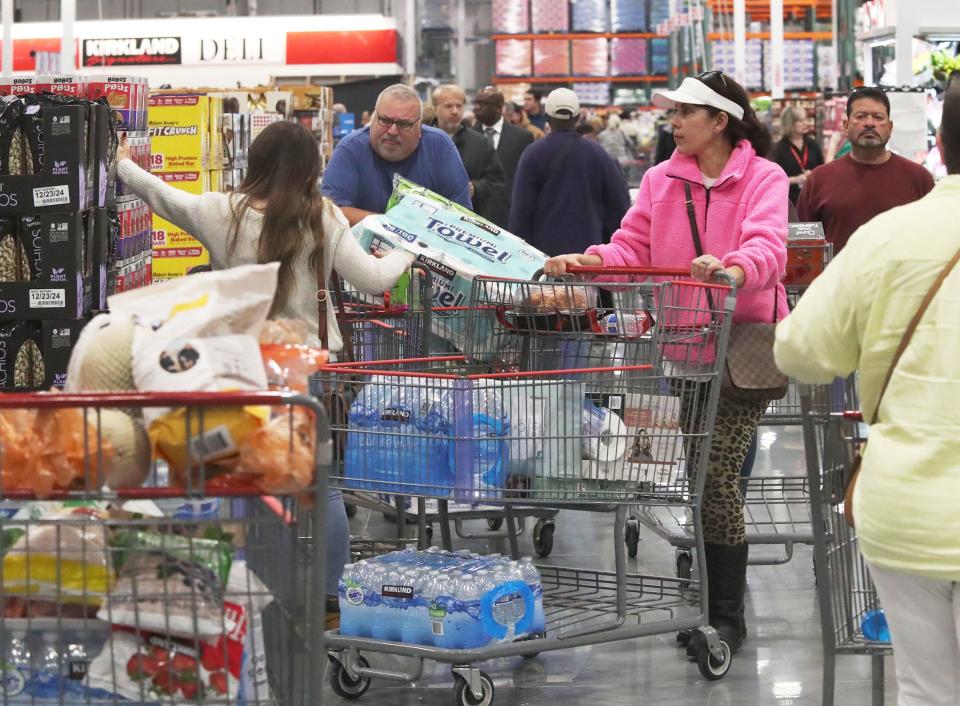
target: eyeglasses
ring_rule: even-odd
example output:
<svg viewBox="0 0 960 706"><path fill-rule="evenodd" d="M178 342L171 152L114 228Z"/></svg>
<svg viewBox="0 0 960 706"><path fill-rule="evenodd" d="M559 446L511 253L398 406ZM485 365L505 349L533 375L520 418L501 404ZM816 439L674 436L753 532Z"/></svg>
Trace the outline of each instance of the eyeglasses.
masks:
<svg viewBox="0 0 960 706"><path fill-rule="evenodd" d="M378 115L377 120L380 126L388 131L394 125L402 132L408 132L413 128L420 119L410 120L394 119L387 117Z"/></svg>
<svg viewBox="0 0 960 706"><path fill-rule="evenodd" d="M718 70L712 70L714 71L703 72L697 75L695 78L704 82L711 79L718 78L722 81L724 88L727 88L726 78L723 72Z"/></svg>

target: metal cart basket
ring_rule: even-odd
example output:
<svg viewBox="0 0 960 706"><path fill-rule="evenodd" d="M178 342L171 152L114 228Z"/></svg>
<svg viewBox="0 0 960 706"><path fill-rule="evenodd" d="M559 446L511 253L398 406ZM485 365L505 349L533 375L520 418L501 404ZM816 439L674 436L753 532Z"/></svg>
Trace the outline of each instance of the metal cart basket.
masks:
<svg viewBox="0 0 960 706"><path fill-rule="evenodd" d="M465 326L463 355L379 363L330 364L316 380L320 395L350 387L356 392L346 423L332 426L338 454L330 480L342 488L505 506L541 506L613 512L615 572L540 566L546 633L496 640L479 647L451 648L426 640L418 645L372 635L327 633L333 689L346 699L362 696L373 678L412 681L419 677L424 658L452 664L456 704L492 704L494 684L476 665L493 658L536 653L687 629L699 631L697 661L707 679L722 678L731 664L730 648L707 623L707 586L674 578L627 574L624 545L627 506L633 504L686 507L692 515L698 562L703 563L700 503L718 393L718 383L735 297L730 287L692 282L684 273L638 268L580 269L579 274L597 275L593 281L538 282L477 278ZM418 668L405 674L370 668L364 651L417 657ZM362 586L358 600L372 594L386 612L405 610L393 597L413 595L413 587ZM614 305L598 304L597 289L615 290ZM446 321L452 331L461 324Z"/></svg>
<svg viewBox="0 0 960 706"><path fill-rule="evenodd" d="M884 657L892 654L892 645L867 638L861 625L868 612L879 609L879 601L865 562L859 550L856 532L846 522L842 513L846 473L853 455L865 440L860 412L843 411L857 409L857 405L847 406L845 402L856 401L851 394L853 379L828 386L801 386L801 395L805 418L804 425L805 451L811 495L811 510L814 530L814 557L822 632L823 656L823 705L833 705L837 655L863 655L871 657L872 685L872 704L879 706L884 702ZM847 396L837 393L847 389Z"/></svg>
<svg viewBox="0 0 960 706"><path fill-rule="evenodd" d="M317 706L323 703L323 681L315 666L324 656L324 554L302 543L300 525L319 513L314 542L323 546L322 517L330 443L325 412L310 397L273 393L60 394L0 395L0 475L3 481L0 532L2 540L0 646L4 666L0 694L2 704L80 706L184 704L270 706ZM271 411L279 436L308 449L299 466L309 480L294 494L278 497L263 494L255 479L232 472L222 456L210 458L216 440L224 440L223 420L233 411L256 408ZM136 449L124 435L145 407L178 410L182 426L169 428L183 441L184 462L151 462L148 445ZM27 447L31 433L42 441L47 429L57 433L48 445ZM34 481L52 468L58 475L51 485Z"/></svg>

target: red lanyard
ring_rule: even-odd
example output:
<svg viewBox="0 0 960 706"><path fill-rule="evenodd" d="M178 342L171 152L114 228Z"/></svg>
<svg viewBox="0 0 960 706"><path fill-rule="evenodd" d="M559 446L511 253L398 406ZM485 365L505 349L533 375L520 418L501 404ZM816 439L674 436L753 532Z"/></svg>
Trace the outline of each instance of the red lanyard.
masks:
<svg viewBox="0 0 960 706"><path fill-rule="evenodd" d="M808 146L804 140L802 156L796 149L792 143L789 144L792 153L802 170L806 171L809 156L808 151Z"/></svg>

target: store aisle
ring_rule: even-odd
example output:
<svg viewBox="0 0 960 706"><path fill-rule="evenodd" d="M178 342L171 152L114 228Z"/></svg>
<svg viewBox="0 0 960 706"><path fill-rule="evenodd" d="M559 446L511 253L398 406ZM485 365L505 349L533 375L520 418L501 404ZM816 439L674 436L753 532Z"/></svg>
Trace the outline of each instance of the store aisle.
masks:
<svg viewBox="0 0 960 706"><path fill-rule="evenodd" d="M495 706L600 706L761 705L770 704L795 706L820 704L821 681L821 646L811 547L798 547L791 562L778 566L751 566L748 573L747 614L750 636L723 681L707 682L676 646L674 634L542 654L532 661L514 658L485 663L481 668L494 678L496 690ZM612 515L563 512L557 519L554 553L541 563L612 570ZM325 704L369 704L373 706L403 706L410 704L445 706L453 702L450 668L427 662L422 679L412 686L374 681L366 695L356 702L342 701L327 689ZM798 430L763 429L755 475L803 475L801 435ZM870 705L870 659L853 655L838 661L836 703L846 706ZM628 562L628 571L651 573L673 572L673 548L643 529L638 558ZM361 509L351 523L351 532L367 536L392 536L394 526ZM456 544L480 552L507 552L506 540L461 540ZM886 662L885 704L896 704L892 660ZM397 658L366 655L375 666L398 665ZM752 548L752 556L774 557L782 548ZM529 533L520 539L521 552L532 554ZM480 531L484 523L467 523Z"/></svg>

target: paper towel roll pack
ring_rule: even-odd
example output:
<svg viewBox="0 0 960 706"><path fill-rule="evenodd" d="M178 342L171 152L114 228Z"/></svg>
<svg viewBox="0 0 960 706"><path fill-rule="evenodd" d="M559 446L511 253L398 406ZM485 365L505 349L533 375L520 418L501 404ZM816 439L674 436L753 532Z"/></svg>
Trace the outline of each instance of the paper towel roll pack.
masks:
<svg viewBox="0 0 960 706"><path fill-rule="evenodd" d="M617 414L606 408L595 405L591 399L585 399L583 404L582 423L583 445L583 459L607 462L613 462L623 458L627 450L627 428L623 421Z"/></svg>

